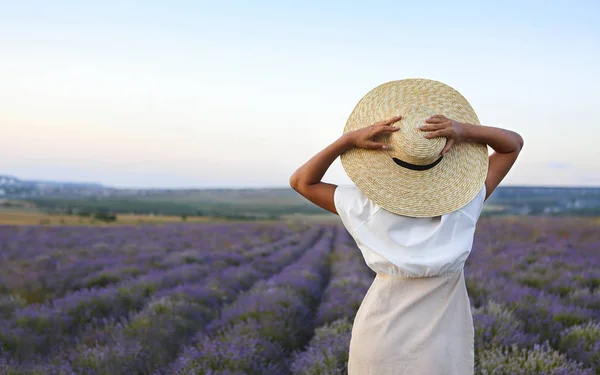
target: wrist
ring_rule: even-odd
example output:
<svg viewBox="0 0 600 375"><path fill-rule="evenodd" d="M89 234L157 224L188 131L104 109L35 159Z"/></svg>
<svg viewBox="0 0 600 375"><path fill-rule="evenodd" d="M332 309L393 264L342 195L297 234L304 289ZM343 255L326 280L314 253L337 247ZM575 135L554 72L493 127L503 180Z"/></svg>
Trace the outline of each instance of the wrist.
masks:
<svg viewBox="0 0 600 375"><path fill-rule="evenodd" d="M475 141L475 134L474 130L475 125L468 123L461 123L462 131L462 140L466 142L470 142Z"/></svg>
<svg viewBox="0 0 600 375"><path fill-rule="evenodd" d="M348 132L344 134L338 139L338 142L342 148L342 152L344 152L354 147L354 140L352 136L352 132Z"/></svg>

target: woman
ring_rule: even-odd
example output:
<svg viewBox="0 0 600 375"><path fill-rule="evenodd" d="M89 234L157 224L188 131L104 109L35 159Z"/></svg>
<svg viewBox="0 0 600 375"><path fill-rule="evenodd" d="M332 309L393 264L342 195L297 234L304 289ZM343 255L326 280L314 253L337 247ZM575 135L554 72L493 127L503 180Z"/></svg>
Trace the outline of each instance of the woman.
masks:
<svg viewBox="0 0 600 375"><path fill-rule="evenodd" d="M513 131L481 125L469 103L455 90L440 82L422 79L406 79L383 84L370 91L357 105L349 118L343 135L300 167L290 178L292 188L313 203L339 216L359 247L366 262L376 275L354 319L348 365L348 375L468 375L474 372L474 331L469 299L464 279L464 264L471 250L476 223L479 218L484 200L489 197L514 164L523 146L522 137ZM338 155L355 186L338 186L320 181ZM490 156L487 145L494 151Z"/></svg>

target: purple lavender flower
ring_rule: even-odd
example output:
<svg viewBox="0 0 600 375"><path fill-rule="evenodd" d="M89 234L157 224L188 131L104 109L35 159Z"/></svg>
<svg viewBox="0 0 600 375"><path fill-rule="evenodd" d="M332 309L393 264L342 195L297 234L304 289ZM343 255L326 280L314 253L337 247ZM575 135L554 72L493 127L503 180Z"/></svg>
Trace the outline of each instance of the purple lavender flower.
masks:
<svg viewBox="0 0 600 375"><path fill-rule="evenodd" d="M538 335L524 332L524 323L514 316L513 311L498 303L490 299L486 305L480 308L472 310L475 333L475 348L479 351L494 345L506 346L507 347L516 344L520 347L530 348L539 341Z"/></svg>
<svg viewBox="0 0 600 375"><path fill-rule="evenodd" d="M536 375L540 374L549 375L594 375L594 371L575 361L569 359L564 355L552 349L546 341L542 344L536 344L533 349L528 349L520 348L515 344L509 347L494 346L478 353L475 362L475 375L502 375L506 374L517 375Z"/></svg>
<svg viewBox="0 0 600 375"><path fill-rule="evenodd" d="M600 371L600 323L593 323L589 323L570 327L562 331L559 348L570 357L575 359Z"/></svg>
<svg viewBox="0 0 600 375"><path fill-rule="evenodd" d="M113 227L0 227L0 374L220 374L345 374L350 324L374 276L351 237L341 225L286 223L191 223L180 225L158 225ZM600 242L600 232L594 219L558 218L497 218L480 220L465 275L474 314L477 374L592 374L598 367L600 308L600 257L596 257Z"/></svg>
<svg viewBox="0 0 600 375"><path fill-rule="evenodd" d="M347 373L347 366L352 326L348 318L341 318L341 319L316 329L314 336L304 351L296 352L293 357L291 367L291 371L293 375L342 375Z"/></svg>

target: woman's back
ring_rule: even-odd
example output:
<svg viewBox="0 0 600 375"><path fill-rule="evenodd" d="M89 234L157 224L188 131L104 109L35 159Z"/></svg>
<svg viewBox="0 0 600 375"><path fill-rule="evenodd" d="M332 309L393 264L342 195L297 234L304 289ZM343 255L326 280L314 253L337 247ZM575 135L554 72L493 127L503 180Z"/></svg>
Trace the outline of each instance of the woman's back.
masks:
<svg viewBox="0 0 600 375"><path fill-rule="evenodd" d="M484 185L474 198L465 206L445 215L427 218L415 218L394 214L382 208L368 198L354 185L336 187L334 195L334 202L338 213L344 225L355 240L370 268L377 273L415 277L429 277L460 271L471 251L476 224L481 212L486 193Z"/></svg>

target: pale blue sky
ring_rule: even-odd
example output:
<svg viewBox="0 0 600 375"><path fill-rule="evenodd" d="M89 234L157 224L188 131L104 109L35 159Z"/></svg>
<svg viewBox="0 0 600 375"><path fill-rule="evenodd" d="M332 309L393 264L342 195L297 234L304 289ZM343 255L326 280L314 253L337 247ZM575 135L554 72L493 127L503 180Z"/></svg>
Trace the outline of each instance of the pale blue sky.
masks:
<svg viewBox="0 0 600 375"><path fill-rule="evenodd" d="M286 186L291 172L340 135L353 106L369 89L389 80L418 77L439 80L456 88L470 101L483 124L509 128L522 134L526 144L519 162L504 182L508 185L600 185L600 115L600 3L596 1L405 1L350 2L346 1L219 1L0 1L0 173L28 179L91 181L122 187L197 187ZM338 160L325 178L332 183L349 183Z"/></svg>

